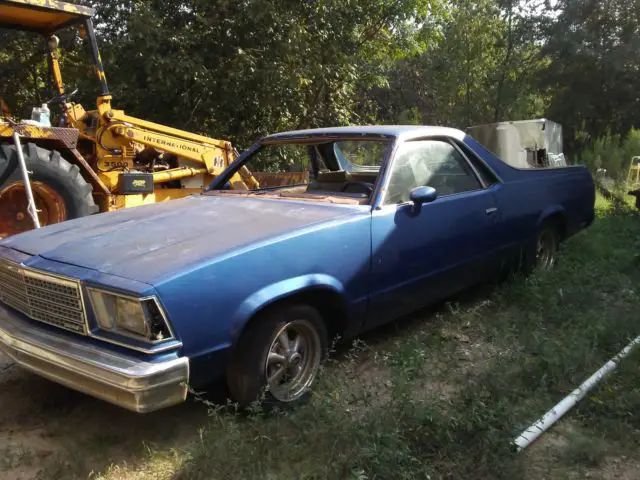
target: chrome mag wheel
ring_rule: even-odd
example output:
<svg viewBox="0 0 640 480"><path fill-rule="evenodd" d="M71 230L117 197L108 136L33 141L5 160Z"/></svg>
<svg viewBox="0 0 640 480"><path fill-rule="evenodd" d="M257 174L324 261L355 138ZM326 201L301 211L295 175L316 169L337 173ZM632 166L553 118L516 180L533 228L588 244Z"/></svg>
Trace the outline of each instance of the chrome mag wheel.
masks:
<svg viewBox="0 0 640 480"><path fill-rule="evenodd" d="M536 266L542 270L550 270L557 262L558 244L555 233L552 229L547 228L541 232L538 238L536 246Z"/></svg>
<svg viewBox="0 0 640 480"><path fill-rule="evenodd" d="M322 344L320 336L313 324L306 320L293 320L282 326L274 335L266 358L265 371L266 384L271 395L280 402L293 402L304 395L313 382L318 372L322 356Z"/></svg>

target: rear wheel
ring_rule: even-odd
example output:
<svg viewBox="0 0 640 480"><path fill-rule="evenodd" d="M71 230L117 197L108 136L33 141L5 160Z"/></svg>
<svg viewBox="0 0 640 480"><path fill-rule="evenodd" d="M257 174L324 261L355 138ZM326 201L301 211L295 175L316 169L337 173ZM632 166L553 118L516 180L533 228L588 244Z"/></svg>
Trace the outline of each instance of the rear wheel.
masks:
<svg viewBox="0 0 640 480"><path fill-rule="evenodd" d="M548 224L541 229L537 237L535 256L535 268L545 271L551 269L556 265L558 260L559 244L558 232L553 224Z"/></svg>
<svg viewBox="0 0 640 480"><path fill-rule="evenodd" d="M63 158L58 151L43 149L31 143L23 145L23 152L27 169L30 173L31 186L41 226L48 225L96 213L98 209L93 199L91 186L80 174L80 169ZM0 147L0 238L23 232L34 228L33 221L28 214L26 193L18 160L15 146L3 143Z"/></svg>
<svg viewBox="0 0 640 480"><path fill-rule="evenodd" d="M262 398L266 406L282 406L298 404L307 398L311 387L316 378L327 347L327 331L318 310L306 305L285 305L253 320L241 336L227 373L227 381L232 399L245 408L253 402Z"/></svg>
<svg viewBox="0 0 640 480"><path fill-rule="evenodd" d="M534 241L528 247L523 250L520 262L520 266L519 270L525 275L529 275L535 270L548 271L558 264L560 237L558 229L554 222L545 222L537 233Z"/></svg>

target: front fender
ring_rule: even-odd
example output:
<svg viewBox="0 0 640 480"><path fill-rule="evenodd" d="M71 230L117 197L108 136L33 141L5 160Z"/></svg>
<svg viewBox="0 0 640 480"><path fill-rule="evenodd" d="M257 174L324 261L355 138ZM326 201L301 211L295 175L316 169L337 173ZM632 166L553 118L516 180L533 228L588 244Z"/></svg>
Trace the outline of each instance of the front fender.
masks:
<svg viewBox="0 0 640 480"><path fill-rule="evenodd" d="M295 277L269 285L257 291L244 300L234 314L230 326L230 336L233 344L235 343L247 322L251 319L254 314L267 306L277 301L308 290L316 288L322 288L331 290L341 295L344 295L344 287L340 281L330 275L322 274L310 274L296 277Z"/></svg>

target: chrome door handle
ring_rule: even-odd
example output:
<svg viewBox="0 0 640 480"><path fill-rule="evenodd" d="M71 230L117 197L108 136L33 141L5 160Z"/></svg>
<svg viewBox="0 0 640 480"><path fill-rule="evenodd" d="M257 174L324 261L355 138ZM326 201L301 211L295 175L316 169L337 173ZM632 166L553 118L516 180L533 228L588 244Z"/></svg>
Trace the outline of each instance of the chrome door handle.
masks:
<svg viewBox="0 0 640 480"><path fill-rule="evenodd" d="M487 208L485 211L486 214L489 215L496 213L498 210L498 208L494 207L490 207L492 208Z"/></svg>

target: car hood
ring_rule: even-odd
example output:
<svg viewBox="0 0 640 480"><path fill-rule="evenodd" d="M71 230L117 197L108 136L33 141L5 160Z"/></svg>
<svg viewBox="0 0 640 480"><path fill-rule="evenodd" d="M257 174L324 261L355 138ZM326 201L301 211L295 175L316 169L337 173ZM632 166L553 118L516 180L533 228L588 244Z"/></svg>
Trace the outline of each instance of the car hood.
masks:
<svg viewBox="0 0 640 480"><path fill-rule="evenodd" d="M218 195L199 195L181 199L86 217L26 232L4 240L0 245L33 255L151 284L208 261L259 242L263 242L305 227L350 215L362 210L351 206Z"/></svg>

